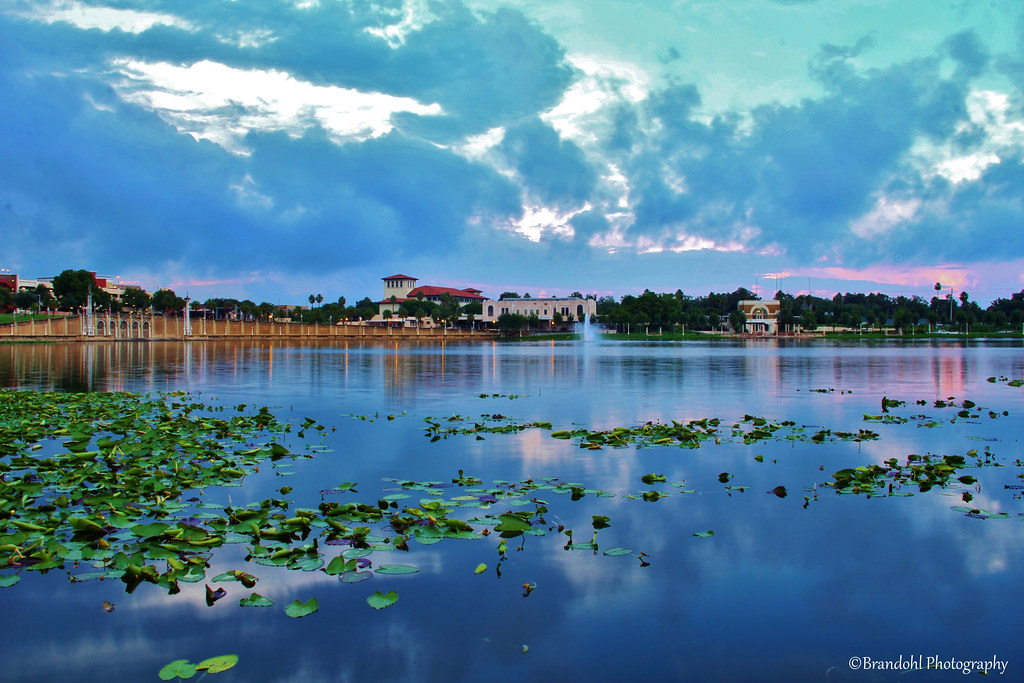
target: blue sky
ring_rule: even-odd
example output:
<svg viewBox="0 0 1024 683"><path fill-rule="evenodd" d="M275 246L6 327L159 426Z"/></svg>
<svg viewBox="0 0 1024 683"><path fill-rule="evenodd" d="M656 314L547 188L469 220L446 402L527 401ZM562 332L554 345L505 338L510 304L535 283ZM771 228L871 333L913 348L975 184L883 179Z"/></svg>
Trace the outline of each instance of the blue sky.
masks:
<svg viewBox="0 0 1024 683"><path fill-rule="evenodd" d="M761 293L863 291L930 295L937 280L982 302L1024 289L1024 5L1016 0L650 0L522 0L504 3L475 0L267 0L257 3L179 0L5 0L0 15L0 265L32 278L79 267L196 297L225 296L294 304L319 291L328 299L383 295L381 277L403 272L431 284L548 294L685 290L692 294L758 287Z"/></svg>

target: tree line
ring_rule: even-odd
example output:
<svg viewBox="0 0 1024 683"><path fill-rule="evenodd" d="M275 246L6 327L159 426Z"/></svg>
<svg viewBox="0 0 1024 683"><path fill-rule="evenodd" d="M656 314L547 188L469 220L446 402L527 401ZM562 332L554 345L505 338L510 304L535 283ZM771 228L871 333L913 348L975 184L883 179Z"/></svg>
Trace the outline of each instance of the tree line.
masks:
<svg viewBox="0 0 1024 683"><path fill-rule="evenodd" d="M813 330L823 325L851 329L868 329L885 326L907 330L927 326L942 326L979 331L1019 328L1024 322L1024 290L993 301L984 309L964 290L955 297L936 282L934 296L927 300L920 296L891 296L880 293L837 293L831 298L777 291L774 297L780 302L778 321L781 330ZM623 330L645 326L680 327L690 330L741 329L746 319L738 308L739 300L759 300L759 296L742 286L732 292L691 296L679 289L670 293L656 293L646 288L641 295L605 296L597 299L597 322ZM77 311L85 306L91 291L94 307L115 312L130 311L181 314L186 301L167 287L150 294L139 288L127 288L119 301L97 286L90 271L68 269L54 277L51 288L41 284L31 291L12 292L0 287L0 308ZM308 323L326 323L347 320L368 320L378 313L378 305L368 296L349 306L344 295L326 303L322 293L308 295L309 308L284 309L265 301L258 304L248 299L214 298L190 304L210 318L270 319L283 317ZM400 302L393 297L393 307L385 307L384 317L431 319L436 323L465 316L470 322L483 311L479 301L463 305L447 293L434 302L421 297ZM523 320L505 320L505 328L539 327L540 321L521 316ZM500 299L521 298L515 291L502 292ZM584 297L578 291L569 296ZM575 322L571 318L554 322Z"/></svg>
<svg viewBox="0 0 1024 683"><path fill-rule="evenodd" d="M1006 298L997 298L984 310L965 290L956 296L942 293L941 283L936 283L936 295L927 300L920 296L891 296L880 293L837 293L831 298L802 294L796 296L780 290L773 297L780 302L778 321L781 330L814 330L823 325L851 329L893 327L906 330L941 326L980 331L1019 328L1024 322L1024 289ZM702 296L691 296L680 291L657 294L648 289L638 296L626 295L617 301L609 296L598 299L597 315L600 323L621 328L658 325L663 327L682 326L689 330L741 329L746 318L737 306L740 300L760 300L753 292L741 287L730 293L712 293Z"/></svg>

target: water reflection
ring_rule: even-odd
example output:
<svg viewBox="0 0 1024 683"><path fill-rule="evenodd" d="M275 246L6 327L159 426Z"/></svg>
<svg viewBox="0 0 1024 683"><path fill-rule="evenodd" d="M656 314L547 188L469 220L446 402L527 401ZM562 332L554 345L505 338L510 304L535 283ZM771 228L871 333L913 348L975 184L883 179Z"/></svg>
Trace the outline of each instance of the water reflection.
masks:
<svg viewBox="0 0 1024 683"><path fill-rule="evenodd" d="M215 555L215 572L240 568L258 574L257 591L276 600L273 609L238 608L243 589L228 583L229 597L206 608L204 583L189 585L176 597L145 584L129 596L117 580L70 585L63 573L24 573L19 585L2 591L5 613L0 635L8 680L152 680L160 666L174 659L238 653L241 662L220 681L603 680L644 677L675 680L880 680L848 669L851 655L884 658L909 653L965 658L1015 657L1024 545L1021 520L976 520L951 509L962 500L939 489L905 498L841 497L820 486L838 469L919 453L961 453L989 445L1008 467L971 470L978 480L973 504L992 511L1022 512L1015 459L1019 440L1013 418L949 421L955 413L935 412L932 400L953 395L1016 414L1024 405L1023 391L984 381L989 376L1024 377L1024 354L1019 345L803 345L794 343L678 344L447 344L436 348L347 343L175 343L0 346L0 386L82 391L196 391L209 401L270 405L286 418L312 417L331 427L322 438L331 451L294 464L288 478L268 468L237 489L208 490L203 500L236 505L278 496L286 484L296 507L316 508L322 487L359 481L359 492L342 499L376 501L397 478L448 481L461 469L486 481L560 478L613 493L614 499L545 493L549 521L589 541L594 515L607 515L612 525L598 532L599 552L564 550L565 533L515 539L498 578L496 541L447 541L374 561L413 563L421 573L346 585L319 572L291 572L246 564L244 547L225 547ZM529 420L603 427L720 416L725 424L748 413L855 432L884 396L928 403L914 411L936 413L938 428L879 424L880 442L709 444L697 450L663 448L586 450L539 430L428 442L422 429L424 416L503 414ZM667 496L652 504L638 497L646 472L665 474ZM290 599L319 598L320 613L294 621L281 613ZM399 590L399 604L376 613L364 601L373 590ZM646 568L633 556L609 557L600 552L617 545L649 554ZM960 680L960 673L928 671L928 680ZM111 615L99 608L105 599L117 604ZM786 499L767 493L785 484ZM524 582L538 585L526 599ZM692 535L710 529L713 539Z"/></svg>

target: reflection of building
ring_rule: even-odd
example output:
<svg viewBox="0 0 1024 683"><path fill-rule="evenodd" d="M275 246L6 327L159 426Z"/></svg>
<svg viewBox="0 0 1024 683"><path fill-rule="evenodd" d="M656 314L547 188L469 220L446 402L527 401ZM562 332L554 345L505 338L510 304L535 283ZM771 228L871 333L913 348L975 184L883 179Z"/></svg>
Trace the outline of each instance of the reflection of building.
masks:
<svg viewBox="0 0 1024 683"><path fill-rule="evenodd" d="M778 330L778 316L780 305L779 300L742 300L738 302L738 308L746 315L746 322L744 328L744 332L756 334L775 334Z"/></svg>
<svg viewBox="0 0 1024 683"><path fill-rule="evenodd" d="M397 315L398 309L403 302L411 300L424 300L434 302L439 302L444 294L450 295L460 306L475 302L481 302L485 300L479 289L460 289L437 286L417 286L418 279L405 275L399 274L383 278L385 286L385 298L377 302L379 314L383 315L385 309Z"/></svg>
<svg viewBox="0 0 1024 683"><path fill-rule="evenodd" d="M564 320L582 321L585 316L596 316L597 300L576 297L554 298L514 298L499 300L487 300L483 302L483 308L481 320L485 322L494 322L498 316L507 313L527 316L535 315L542 320L552 320L556 313L560 314Z"/></svg>

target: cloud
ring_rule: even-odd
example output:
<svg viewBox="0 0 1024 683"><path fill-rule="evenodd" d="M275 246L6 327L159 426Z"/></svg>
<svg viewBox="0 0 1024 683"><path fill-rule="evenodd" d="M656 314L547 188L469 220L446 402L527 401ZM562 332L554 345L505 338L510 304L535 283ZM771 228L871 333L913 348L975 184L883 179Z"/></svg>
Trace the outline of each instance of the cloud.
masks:
<svg viewBox="0 0 1024 683"><path fill-rule="evenodd" d="M240 69L209 61L201 61L185 67L167 63L146 63L121 58L113 64L124 76L114 87L123 100L156 112L179 130L199 139L209 139L232 151L245 152L241 139L251 131L284 131L295 138L311 127L325 128L334 142L360 141L385 134L394 128L394 115L399 112L435 117L443 112L437 104L424 105L411 99L332 86L320 86L298 80L286 73L272 70Z"/></svg>
<svg viewBox="0 0 1024 683"><path fill-rule="evenodd" d="M588 163L579 147L570 141L562 139L554 129L537 119L532 119L507 130L500 148L511 164L518 172L528 194L535 196L544 204L552 206L579 206L593 193L596 182L596 172Z"/></svg>
<svg viewBox="0 0 1024 683"><path fill-rule="evenodd" d="M456 1L395 0L382 3L272 2L251 6L183 0L154 0L141 11L77 0L43 5L18 0L0 15L0 155L0 220L7 258L42 271L116 262L185 280L228 281L271 273L327 274L379 264L424 263L470 247L484 250L492 262L525 258L552 265L569 245L579 263L600 263L605 272L636 266L640 254L669 269L670 259L730 254L745 267L760 257L851 272L901 262L910 267L999 258L1022 247L1024 136L1022 54L997 54L978 33L963 30L935 40L932 52L880 67L883 32L821 47L805 61L816 92L744 110L710 110L697 83L683 79L689 46L652 45L677 75L658 80L637 65L591 53L572 53L524 13L510 8L477 12ZM812 3L781 2L802 7L786 15L813 13ZM997 74L1013 83L982 81Z"/></svg>

